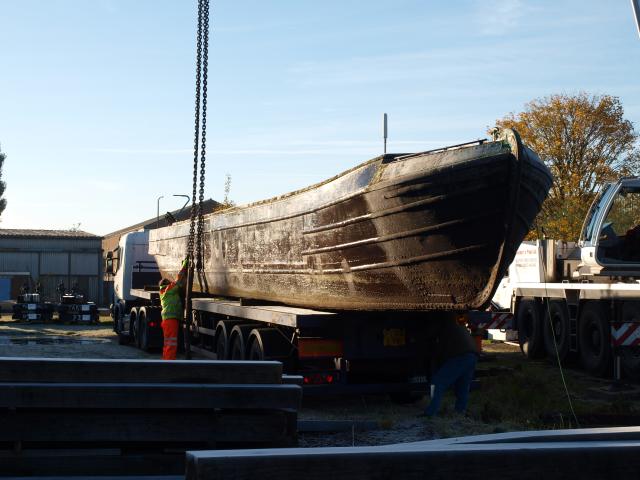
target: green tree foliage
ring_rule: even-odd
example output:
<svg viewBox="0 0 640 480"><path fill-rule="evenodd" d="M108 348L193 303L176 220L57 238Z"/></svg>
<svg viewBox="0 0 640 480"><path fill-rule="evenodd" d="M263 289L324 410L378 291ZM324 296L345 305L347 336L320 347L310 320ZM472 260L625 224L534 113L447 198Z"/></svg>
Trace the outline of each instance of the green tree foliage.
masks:
<svg viewBox="0 0 640 480"><path fill-rule="evenodd" d="M574 241L578 239L583 220L596 192L604 183L618 179L622 176L638 174L640 170L640 153L636 144L639 137L630 121L624 118L624 110L619 98L608 95L592 95L582 92L575 95L559 94L533 100L526 105L524 111L517 114L512 113L497 122L498 127L516 129L526 144L531 147L550 168L554 176L554 182L549 197L544 204L538 220L547 237L562 240ZM529 238L535 238L537 232L532 232Z"/></svg>
<svg viewBox="0 0 640 480"><path fill-rule="evenodd" d="M2 179L2 171L5 159L6 159L6 154L3 153L0 147L0 216L5 209L7 204L6 198L3 198L6 187L6 183Z"/></svg>

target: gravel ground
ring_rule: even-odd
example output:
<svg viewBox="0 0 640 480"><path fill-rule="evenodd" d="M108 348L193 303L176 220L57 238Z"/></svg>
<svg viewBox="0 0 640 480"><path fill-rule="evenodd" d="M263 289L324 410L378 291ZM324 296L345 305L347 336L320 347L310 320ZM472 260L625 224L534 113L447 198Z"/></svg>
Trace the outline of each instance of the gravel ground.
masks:
<svg viewBox="0 0 640 480"><path fill-rule="evenodd" d="M454 400L451 394L446 394L440 416L430 419L417 416L424 411L427 404L427 398L408 404L400 404L393 402L387 395L375 395L342 397L322 399L318 398L306 398L298 420L339 421L343 424L345 420L352 422L351 428L341 432L299 432L299 443L301 447L340 446L372 446L421 441L449 437L500 432L505 428L484 423L455 413L452 409Z"/></svg>

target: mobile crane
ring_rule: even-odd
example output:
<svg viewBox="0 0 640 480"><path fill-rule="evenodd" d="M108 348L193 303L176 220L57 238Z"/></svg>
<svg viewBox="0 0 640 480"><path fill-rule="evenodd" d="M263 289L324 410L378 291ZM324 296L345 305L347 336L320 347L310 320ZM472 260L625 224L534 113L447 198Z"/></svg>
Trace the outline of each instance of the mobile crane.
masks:
<svg viewBox="0 0 640 480"><path fill-rule="evenodd" d="M595 375L611 374L614 365L630 378L640 378L640 178L628 177L604 186L596 196L587 214L577 244L550 240L522 243L506 277L498 288L494 302L513 314L513 325L503 322L502 328L517 329L522 352L529 358L539 358L546 354L563 361L577 355L584 369Z"/></svg>

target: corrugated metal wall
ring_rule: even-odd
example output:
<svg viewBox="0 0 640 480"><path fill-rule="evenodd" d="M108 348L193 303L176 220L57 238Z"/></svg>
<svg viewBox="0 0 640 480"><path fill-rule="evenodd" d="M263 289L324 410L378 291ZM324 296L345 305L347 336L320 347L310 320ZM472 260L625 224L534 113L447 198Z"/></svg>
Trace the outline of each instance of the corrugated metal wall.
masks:
<svg viewBox="0 0 640 480"><path fill-rule="evenodd" d="M79 291L84 293L86 299L101 304L103 303L101 238L43 238L1 237L0 242L0 274L14 272L28 272L31 277L32 285L40 283L42 297L48 301L58 301L58 284L64 283L65 288L70 291L75 283Z"/></svg>
<svg viewBox="0 0 640 480"><path fill-rule="evenodd" d="M69 259L69 253L65 252L61 253L55 252L42 252L40 255L40 275L68 275Z"/></svg>
<svg viewBox="0 0 640 480"><path fill-rule="evenodd" d="M0 252L0 272L38 272L39 265L38 254L37 252Z"/></svg>
<svg viewBox="0 0 640 480"><path fill-rule="evenodd" d="M72 253L70 259L71 275L98 275L101 258L96 258L95 254L91 253Z"/></svg>

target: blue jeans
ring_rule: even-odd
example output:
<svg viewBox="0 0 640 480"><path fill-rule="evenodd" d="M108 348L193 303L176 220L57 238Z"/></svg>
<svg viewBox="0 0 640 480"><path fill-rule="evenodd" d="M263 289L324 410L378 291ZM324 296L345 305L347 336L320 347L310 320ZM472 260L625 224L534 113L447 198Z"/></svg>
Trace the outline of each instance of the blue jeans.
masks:
<svg viewBox="0 0 640 480"><path fill-rule="evenodd" d="M432 391L431 400L425 412L426 416L433 416L438 412L444 393L453 384L456 398L455 409L458 413L463 413L466 409L468 401L469 391L477 361L477 355L473 353L467 353L452 358L446 361L438 370L434 375L431 381Z"/></svg>

